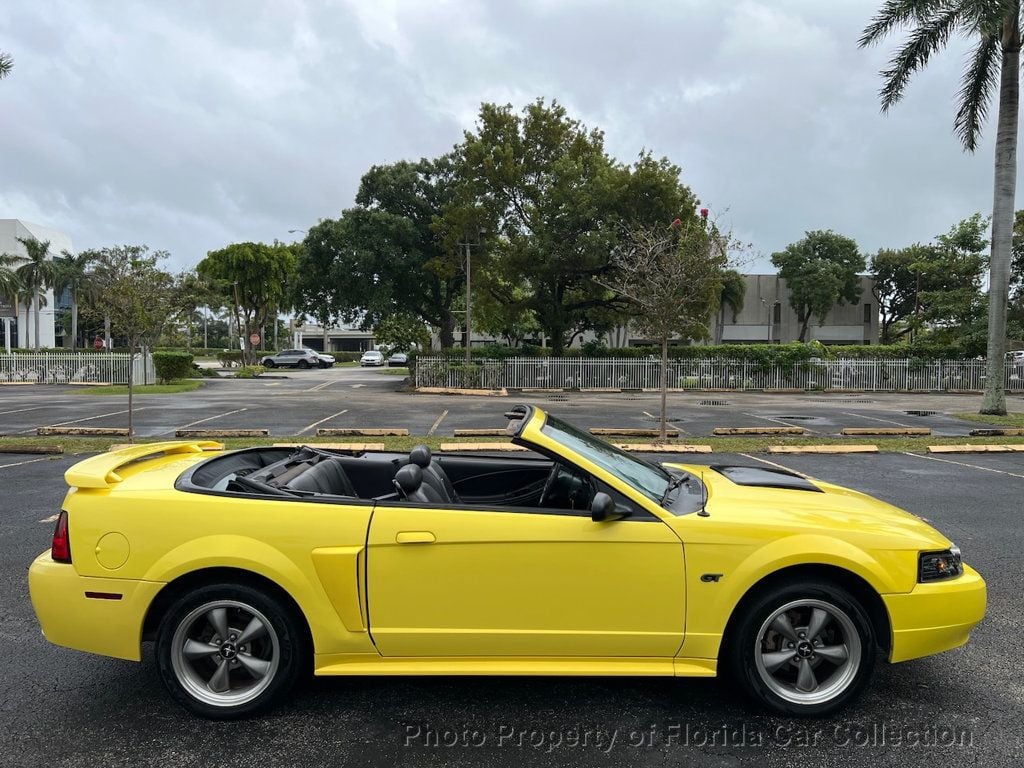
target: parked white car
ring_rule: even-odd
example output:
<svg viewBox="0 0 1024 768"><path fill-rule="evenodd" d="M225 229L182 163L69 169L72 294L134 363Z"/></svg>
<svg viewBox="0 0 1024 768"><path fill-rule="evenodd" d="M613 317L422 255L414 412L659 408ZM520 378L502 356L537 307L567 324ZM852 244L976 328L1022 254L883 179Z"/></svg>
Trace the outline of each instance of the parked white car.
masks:
<svg viewBox="0 0 1024 768"><path fill-rule="evenodd" d="M364 352L360 359L360 363L361 367L372 366L384 366L386 361L384 356L380 351L374 350L370 350L365 352Z"/></svg>

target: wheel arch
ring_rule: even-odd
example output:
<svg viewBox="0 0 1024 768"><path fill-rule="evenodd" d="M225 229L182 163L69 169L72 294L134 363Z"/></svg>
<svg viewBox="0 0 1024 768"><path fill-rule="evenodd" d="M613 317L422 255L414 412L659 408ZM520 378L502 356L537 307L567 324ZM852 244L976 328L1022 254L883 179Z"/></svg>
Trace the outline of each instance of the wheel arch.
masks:
<svg viewBox="0 0 1024 768"><path fill-rule="evenodd" d="M161 619L180 596L199 587L211 584L239 584L265 591L283 603L293 614L301 630L303 642L310 659L314 651L314 645L312 631L307 617L298 603L287 590L271 579L258 573L240 568L219 566L197 569L181 575L166 584L156 595L147 609L143 622L141 639L145 641L154 639Z"/></svg>
<svg viewBox="0 0 1024 768"><path fill-rule="evenodd" d="M821 563L807 563L785 567L766 575L749 587L733 608L724 629L718 655L720 664L727 657L737 626L743 613L762 594L781 585L811 581L825 581L834 583L846 589L862 606L872 623L878 645L887 655L891 647L892 635L889 615L881 596L862 576L839 566Z"/></svg>

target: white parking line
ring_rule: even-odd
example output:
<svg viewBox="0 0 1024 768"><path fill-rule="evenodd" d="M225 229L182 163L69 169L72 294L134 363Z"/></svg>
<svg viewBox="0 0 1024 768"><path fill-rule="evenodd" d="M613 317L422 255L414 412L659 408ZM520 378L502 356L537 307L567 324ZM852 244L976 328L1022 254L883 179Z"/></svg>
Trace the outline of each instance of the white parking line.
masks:
<svg viewBox="0 0 1024 768"><path fill-rule="evenodd" d="M839 412L845 415L852 416L856 418L860 418L905 427L909 427L920 426L918 425L912 425L892 420L869 416L861 414L848 412Z"/></svg>
<svg viewBox="0 0 1024 768"><path fill-rule="evenodd" d="M51 523L55 522L59 518L59 514L55 514L43 519L42 519L37 522L41 523Z"/></svg>
<svg viewBox="0 0 1024 768"><path fill-rule="evenodd" d="M23 408L0 412L0 415L10 414L42 409L47 406L33 406L35 407Z"/></svg>
<svg viewBox="0 0 1024 768"><path fill-rule="evenodd" d="M810 476L796 470L769 460L760 458L755 456L743 453L740 453L739 455L762 463L797 475L809 479Z"/></svg>
<svg viewBox="0 0 1024 768"><path fill-rule="evenodd" d="M304 434L306 432L311 430L321 424L347 412L348 409L344 409L338 412L311 424L296 433L296 436Z"/></svg>
<svg viewBox="0 0 1024 768"><path fill-rule="evenodd" d="M434 422L428 431L427 436L433 435L443 420L448 414L450 410L445 409Z"/></svg>
<svg viewBox="0 0 1024 768"><path fill-rule="evenodd" d="M50 460L48 456L43 458L39 458L27 460L19 462L4 464L0 465L0 469L11 467L15 467L37 462Z"/></svg>
<svg viewBox="0 0 1024 768"><path fill-rule="evenodd" d="M936 461L976 469L1005 475L1020 478L1024 478L1024 474L1019 474L1002 470L967 463L928 455L917 454L909 452L901 452L905 455L921 459Z"/></svg>
<svg viewBox="0 0 1024 768"><path fill-rule="evenodd" d="M53 424L39 426L64 426L107 417L117 415L128 413L127 408L120 411L97 415L74 420L70 420ZM38 427L33 427L29 429L17 432L14 434L23 434L35 432ZM156 406L145 406L143 407L137 407L133 409L135 413L146 409L150 409Z"/></svg>
<svg viewBox="0 0 1024 768"><path fill-rule="evenodd" d="M666 424L666 428L674 430L679 434L687 434L684 430L678 427L667 421ZM646 411L642 411L643 415L644 415L651 419L660 423L660 417Z"/></svg>
<svg viewBox="0 0 1024 768"><path fill-rule="evenodd" d="M159 436L171 434L180 429L184 429L216 419L242 412L248 410L248 408L244 407L242 408L227 412L204 418L166 431L158 434Z"/></svg>
<svg viewBox="0 0 1024 768"><path fill-rule="evenodd" d="M303 391L309 392L320 391L326 388L336 382L336 380L328 380Z"/></svg>

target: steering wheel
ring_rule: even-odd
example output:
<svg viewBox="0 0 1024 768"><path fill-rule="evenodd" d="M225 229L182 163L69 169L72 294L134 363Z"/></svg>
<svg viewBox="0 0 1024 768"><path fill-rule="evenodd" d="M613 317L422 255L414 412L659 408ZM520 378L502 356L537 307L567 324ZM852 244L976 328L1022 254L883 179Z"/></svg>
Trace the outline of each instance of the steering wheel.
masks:
<svg viewBox="0 0 1024 768"><path fill-rule="evenodd" d="M549 498L561 471L562 471L562 466L559 462L555 461L550 472L540 496L538 503L538 507L544 507L545 503Z"/></svg>

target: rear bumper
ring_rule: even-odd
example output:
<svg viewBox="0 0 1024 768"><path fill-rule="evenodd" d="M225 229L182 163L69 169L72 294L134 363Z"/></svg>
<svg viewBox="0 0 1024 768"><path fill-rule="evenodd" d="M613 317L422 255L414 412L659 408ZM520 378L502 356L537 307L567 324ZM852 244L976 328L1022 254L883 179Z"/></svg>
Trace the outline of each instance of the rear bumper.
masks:
<svg viewBox="0 0 1024 768"><path fill-rule="evenodd" d="M910 593L881 595L889 614L892 631L892 640L889 661L896 662L927 656L958 647L966 643L972 630L985 615L987 592L984 580L975 570L965 565L963 575L953 581L924 584L918 584Z"/></svg>
<svg viewBox="0 0 1024 768"><path fill-rule="evenodd" d="M156 582L86 577L78 575L73 565L54 562L48 550L35 559L29 571L29 587L32 604L44 635L49 642L69 648L112 657L137 661L141 659L141 635L147 608L164 584ZM88 597L86 592L109 596L120 595L119 600L108 597Z"/></svg>

